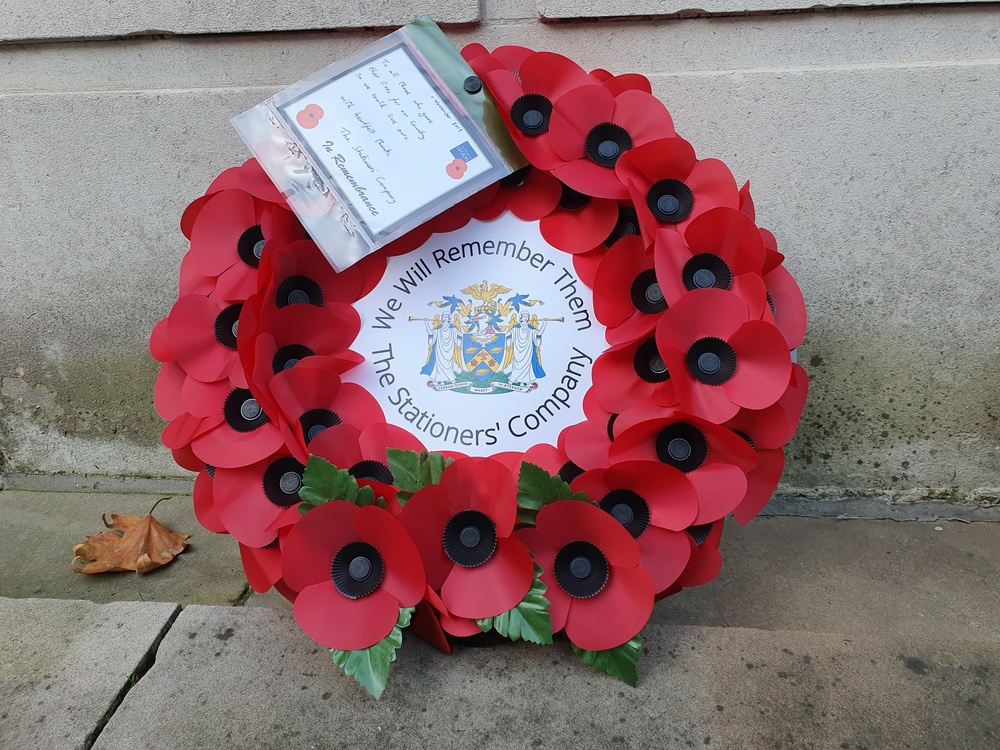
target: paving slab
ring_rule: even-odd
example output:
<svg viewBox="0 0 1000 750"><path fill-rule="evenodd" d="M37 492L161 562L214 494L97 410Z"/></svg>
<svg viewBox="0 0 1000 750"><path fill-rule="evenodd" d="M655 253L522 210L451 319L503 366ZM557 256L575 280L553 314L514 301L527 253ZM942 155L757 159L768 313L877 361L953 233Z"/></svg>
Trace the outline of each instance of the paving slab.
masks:
<svg viewBox="0 0 1000 750"><path fill-rule="evenodd" d="M658 604L653 618L685 624L826 632L876 636L888 633L933 639L1000 640L1000 523L870 521L783 517L757 518L743 528L728 520L722 539L723 567L718 577L707 585L686 590Z"/></svg>
<svg viewBox="0 0 1000 750"><path fill-rule="evenodd" d="M766 748L974 749L998 747L1000 644L993 642L942 642L902 637L874 638L797 632L652 624L645 629L639 688L632 689L581 664L565 642L544 648L525 644L461 650L450 658L407 636L382 699L376 702L332 664L327 653L299 632L289 612L271 609L192 606L183 611L160 646L155 665L127 696L96 742L94 750L129 750L136 747L204 748L511 747L607 748L611 747L716 748L759 750Z"/></svg>
<svg viewBox="0 0 1000 750"><path fill-rule="evenodd" d="M98 602L127 600L214 604L225 604L239 599L245 588L237 543L231 537L213 534L203 529L195 520L190 495L178 494L159 504L154 514L157 519L176 531L190 534L189 547L170 564L140 576L131 572L84 575L71 571L72 547L103 528L101 513L145 516L160 496L140 493L126 494L91 492L39 492L4 490L0 495L0 549L4 550L0 567L0 596L63 599L83 599Z"/></svg>
<svg viewBox="0 0 1000 750"><path fill-rule="evenodd" d="M135 675L147 667L154 649L179 611L177 604L122 602L100 605L84 601L0 598L0 746L6 750L54 750L88 748L110 712L117 705Z"/></svg>

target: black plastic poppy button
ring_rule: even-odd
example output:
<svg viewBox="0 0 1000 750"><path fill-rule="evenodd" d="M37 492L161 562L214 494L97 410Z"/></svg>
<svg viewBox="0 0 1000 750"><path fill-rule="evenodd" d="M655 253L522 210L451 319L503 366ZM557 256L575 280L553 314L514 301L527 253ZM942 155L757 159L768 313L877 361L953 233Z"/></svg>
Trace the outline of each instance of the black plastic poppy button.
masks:
<svg viewBox="0 0 1000 750"><path fill-rule="evenodd" d="M295 304L310 304L321 307L323 306L324 297L322 289L317 282L307 276L292 276L284 280L279 284L275 296L275 304L280 308Z"/></svg>
<svg viewBox="0 0 1000 750"><path fill-rule="evenodd" d="M726 382L735 374L737 363L737 355L731 346L723 340L715 337L708 337L697 340L689 349L686 360L689 371L696 380L709 385L718 385Z"/></svg>
<svg viewBox="0 0 1000 750"><path fill-rule="evenodd" d="M664 382L670 378L670 373L659 352L654 338L649 338L638 347L633 358L633 367L638 377L647 382L652 383Z"/></svg>
<svg viewBox="0 0 1000 750"><path fill-rule="evenodd" d="M307 346L296 344L290 344L280 348L275 354L272 360L272 372L276 374L293 367L303 358L314 355L316 353Z"/></svg>
<svg viewBox="0 0 1000 750"><path fill-rule="evenodd" d="M217 341L228 349L235 351L237 347L238 321L242 308L242 303L237 303L228 306L219 313L214 322L214 334Z"/></svg>
<svg viewBox="0 0 1000 750"><path fill-rule="evenodd" d="M497 545L497 537L493 521L484 513L474 510L465 510L454 515L446 524L442 537L443 548L448 558L458 565L471 568L484 564L492 557Z"/></svg>
<svg viewBox="0 0 1000 750"><path fill-rule="evenodd" d="M289 455L274 461L265 469L262 482L264 494L271 503L280 507L289 507L299 502L298 492L301 488L304 466Z"/></svg>
<svg viewBox="0 0 1000 750"><path fill-rule="evenodd" d="M477 76L472 75L466 78L463 83L463 88L466 93L471 94L477 94L482 90L483 86L481 79Z"/></svg>
<svg viewBox="0 0 1000 750"><path fill-rule="evenodd" d="M374 481L386 484L391 484L395 481L389 468L383 463L373 460L363 460L353 465L348 471L349 474L357 479Z"/></svg>
<svg viewBox="0 0 1000 750"><path fill-rule="evenodd" d="M336 554L331 565L331 577L338 591L347 598L358 599L375 591L382 579L384 571L384 565L381 555L371 544L361 541L345 544Z"/></svg>
<svg viewBox="0 0 1000 750"><path fill-rule="evenodd" d="M544 96L537 94L525 94L514 101L510 111L510 118L515 127L522 133L529 136L537 136L548 131L550 118L552 110L552 103Z"/></svg>
<svg viewBox="0 0 1000 750"><path fill-rule="evenodd" d="M227 397L223 405L223 415L227 423L233 430L243 433L253 431L268 421L268 417L248 389L234 389Z"/></svg>
<svg viewBox="0 0 1000 750"><path fill-rule="evenodd" d="M607 167L613 167L622 153L632 148L633 142L629 133L622 127L610 122L604 122L593 127L586 136L584 147L588 158L596 164Z"/></svg>
<svg viewBox="0 0 1000 750"><path fill-rule="evenodd" d="M690 472L700 467L707 457L708 451L708 443L701 431L692 425L684 422L678 422L663 428L657 436L655 443L655 448L658 459L684 472Z"/></svg>
<svg viewBox="0 0 1000 750"><path fill-rule="evenodd" d="M633 208L620 207L618 219L614 228L607 238L603 241L604 247L609 248L619 240L628 236L636 236L640 234L637 214Z"/></svg>
<svg viewBox="0 0 1000 750"><path fill-rule="evenodd" d="M650 518L649 508L644 498L632 490L624 489L616 489L605 495L600 502L601 509L608 513L626 529L634 538L638 538L648 527Z"/></svg>
<svg viewBox="0 0 1000 750"><path fill-rule="evenodd" d="M655 314L668 308L661 288L657 280L655 269L646 269L637 275L630 288L630 296L633 306L640 312L647 314Z"/></svg>
<svg viewBox="0 0 1000 750"><path fill-rule="evenodd" d="M566 545L559 550L553 563L553 573L559 586L569 595L576 598L589 598L599 593L606 585L609 575L609 565L603 553L594 545L585 541L575 541Z"/></svg>
<svg viewBox="0 0 1000 750"><path fill-rule="evenodd" d="M237 253L241 260L247 265L253 268L257 268L265 243L265 239L260 225L254 225L245 230L240 236L237 241Z"/></svg>
<svg viewBox="0 0 1000 750"><path fill-rule="evenodd" d="M328 428L341 424L342 421L338 414L330 410L319 408L310 410L304 413L299 419L300 424L307 444L318 436L323 431Z"/></svg>
<svg viewBox="0 0 1000 750"><path fill-rule="evenodd" d="M671 179L665 179L656 182L651 187L647 195L647 206L658 221L668 223L676 223L684 220L690 213L693 207L694 199L693 193L688 186L679 180Z"/></svg>
<svg viewBox="0 0 1000 750"><path fill-rule="evenodd" d="M685 264L682 270L682 279L687 290L711 288L729 289L732 281L732 273L725 261L720 257L711 253L700 253L690 258Z"/></svg>

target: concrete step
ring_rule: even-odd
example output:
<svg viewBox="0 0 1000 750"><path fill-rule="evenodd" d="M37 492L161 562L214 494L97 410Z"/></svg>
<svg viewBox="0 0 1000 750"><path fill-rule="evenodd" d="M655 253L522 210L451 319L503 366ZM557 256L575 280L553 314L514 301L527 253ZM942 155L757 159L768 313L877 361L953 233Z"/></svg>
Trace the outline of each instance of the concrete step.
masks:
<svg viewBox="0 0 1000 750"><path fill-rule="evenodd" d="M806 748L832 749L987 750L1000 747L1000 642L936 640L893 635L879 638L798 631L686 626L657 621L645 628L639 687L632 689L582 664L564 640L545 648L522 643L461 651L446 657L415 638L405 637L382 700L377 702L332 664L329 654L298 631L289 612L265 608L190 605L178 615L176 605L124 602L98 606L89 602L0 598L0 746L7 750L93 750L406 747L703 748L747 750Z"/></svg>

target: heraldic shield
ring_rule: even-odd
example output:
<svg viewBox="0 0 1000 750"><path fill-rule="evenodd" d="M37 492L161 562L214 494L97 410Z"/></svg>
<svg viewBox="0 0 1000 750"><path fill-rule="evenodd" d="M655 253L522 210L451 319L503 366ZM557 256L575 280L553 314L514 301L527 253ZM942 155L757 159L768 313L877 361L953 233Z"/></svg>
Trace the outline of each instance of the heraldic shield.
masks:
<svg viewBox="0 0 1000 750"><path fill-rule="evenodd" d="M478 381L485 382L500 370L506 347L506 334L488 328L481 334L468 334L464 335L463 358L466 370L472 374Z"/></svg>

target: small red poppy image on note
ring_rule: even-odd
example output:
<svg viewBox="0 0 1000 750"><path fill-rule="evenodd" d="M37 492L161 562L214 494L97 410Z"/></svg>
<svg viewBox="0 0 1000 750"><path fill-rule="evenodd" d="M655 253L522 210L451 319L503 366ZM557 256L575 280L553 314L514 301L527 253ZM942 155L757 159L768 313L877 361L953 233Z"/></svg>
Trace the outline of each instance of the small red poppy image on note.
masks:
<svg viewBox="0 0 1000 750"><path fill-rule="evenodd" d="M453 161L446 165L446 171L448 175L454 179L458 180L462 179L468 168L467 164L464 160L456 158Z"/></svg>
<svg viewBox="0 0 1000 750"><path fill-rule="evenodd" d="M309 104L296 115L296 120L299 125L304 128L309 129L316 127L324 115L324 111L319 105L313 104Z"/></svg>

